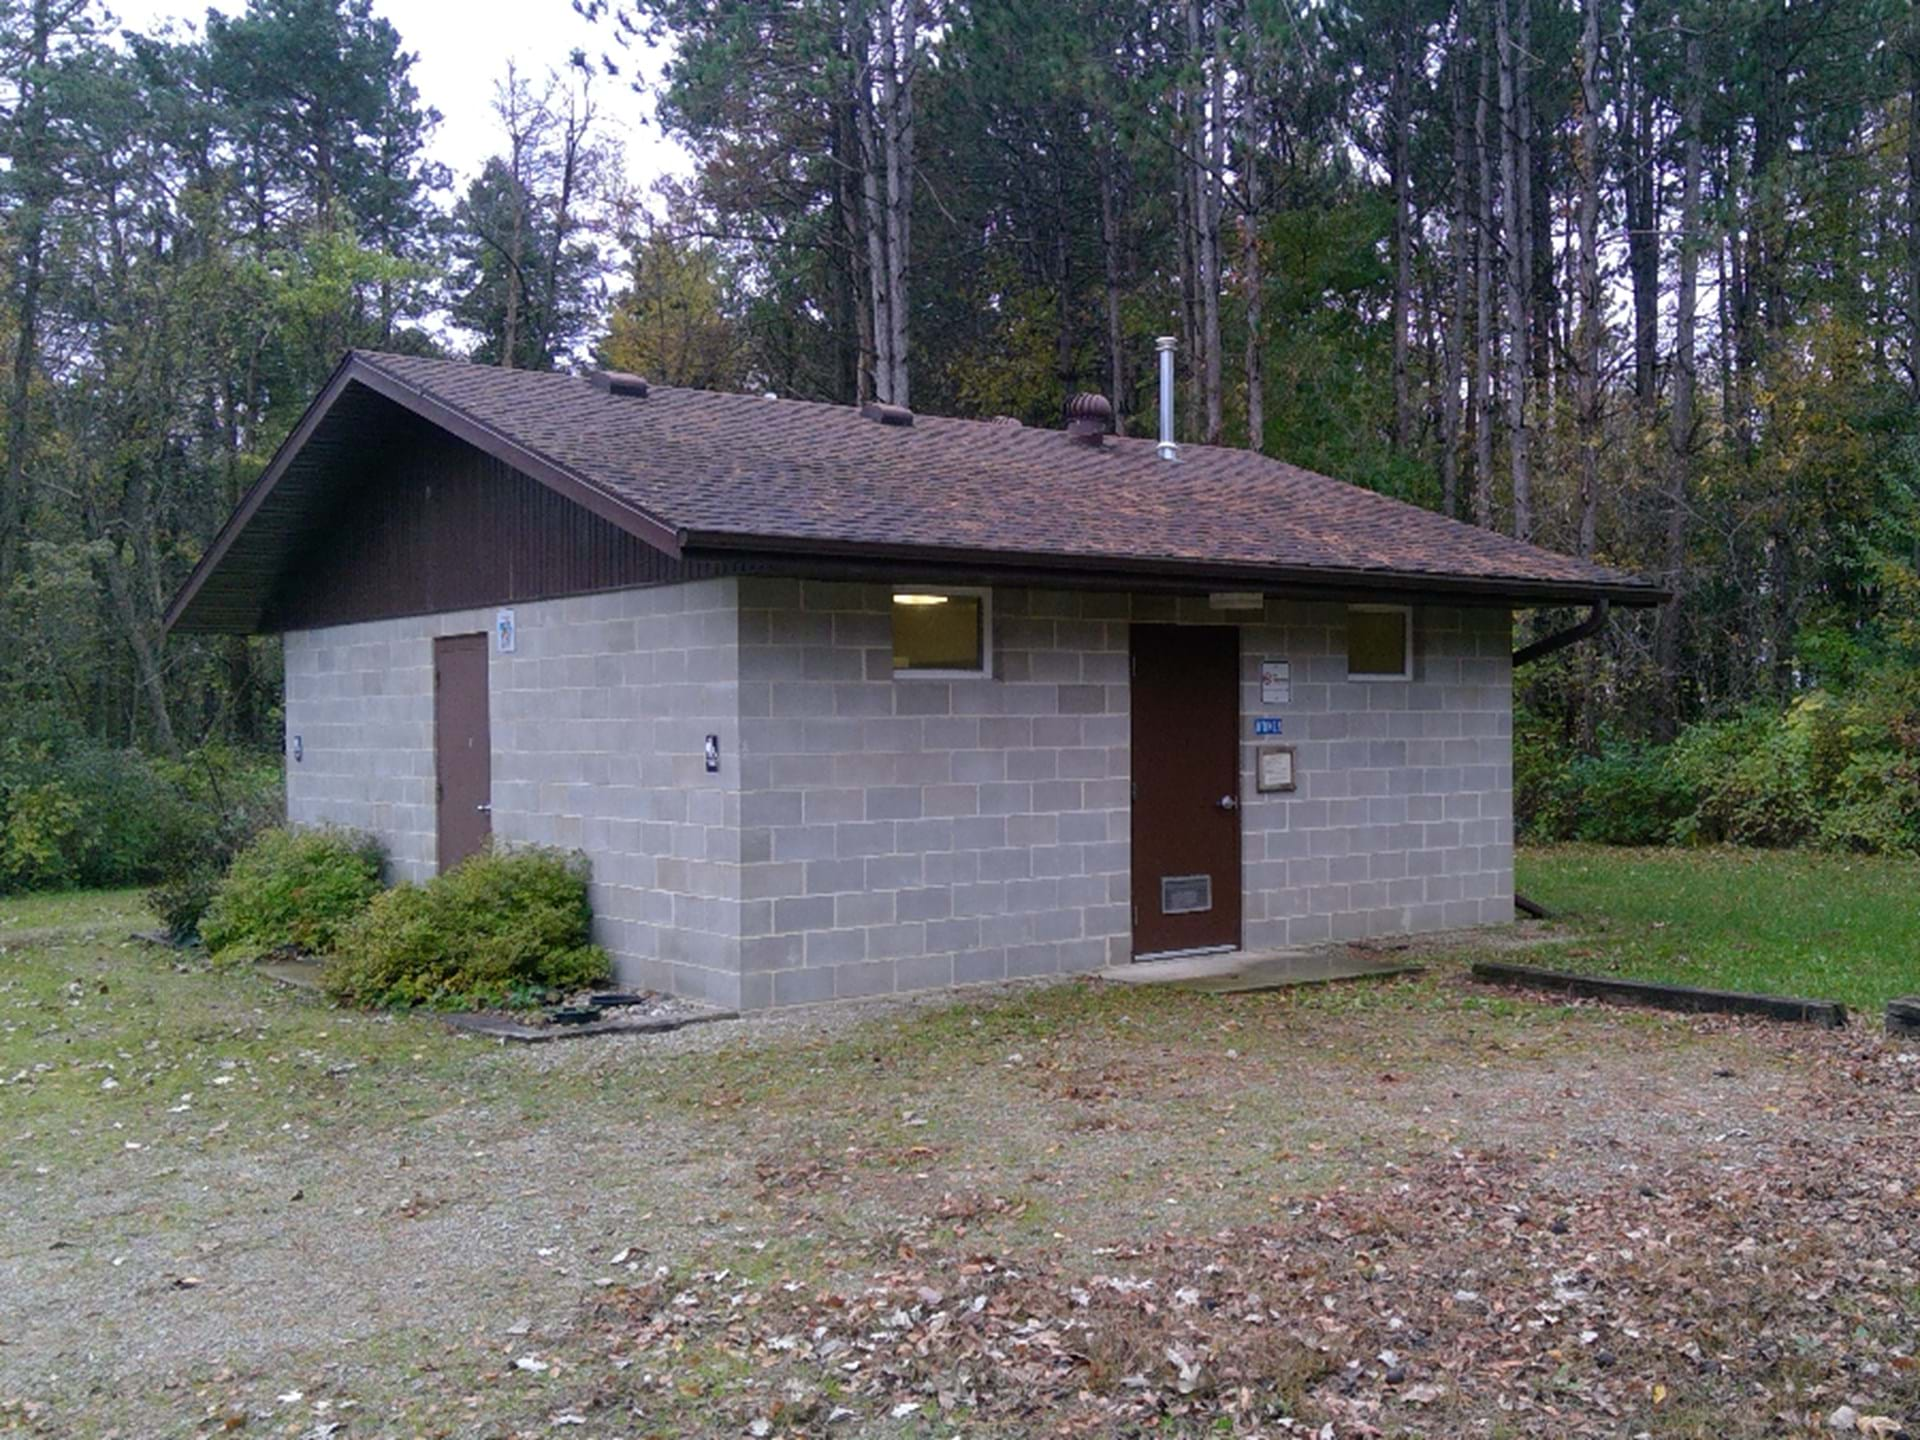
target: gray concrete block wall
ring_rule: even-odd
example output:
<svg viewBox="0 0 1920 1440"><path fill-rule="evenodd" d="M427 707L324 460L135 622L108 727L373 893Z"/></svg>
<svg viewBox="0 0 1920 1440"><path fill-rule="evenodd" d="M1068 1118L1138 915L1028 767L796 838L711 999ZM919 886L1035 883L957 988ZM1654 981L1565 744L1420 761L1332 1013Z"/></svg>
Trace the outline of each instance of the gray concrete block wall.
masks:
<svg viewBox="0 0 1920 1440"><path fill-rule="evenodd" d="M1242 631L1243 940L1250 949L1409 934L1513 920L1511 615L1503 610L1419 606L1414 611L1415 656L1412 681L1349 681L1346 672L1346 605L1271 601ZM1259 747L1276 743L1294 746L1298 788L1292 793L1260 794L1255 772ZM1290 661L1292 698L1287 705L1262 704L1259 666L1266 657ZM1201 602L1181 601L1175 618L1196 623L1220 619ZM1257 716L1281 718L1282 737L1255 736Z"/></svg>
<svg viewBox="0 0 1920 1440"><path fill-rule="evenodd" d="M738 1004L740 897L737 682L739 614L734 580L723 579L517 605L515 652L489 654L494 833L505 843L536 843L584 851L592 861L595 938L613 953L622 981ZM288 814L295 823L337 823L370 830L388 843L395 879L423 880L435 872L432 641L436 636L491 630L496 612L489 608L287 634L287 734L301 736L304 759L288 763ZM723 765L717 776L704 771L704 736L721 738Z"/></svg>
<svg viewBox="0 0 1920 1440"><path fill-rule="evenodd" d="M1260 612L1214 611L1205 599L997 589L993 679L894 679L890 658L890 587L742 579L742 1003L766 1006L1101 967L1131 959L1128 636L1131 622L1234 624L1241 628L1244 944L1254 949L1502 922L1512 919L1510 615L1503 611L1423 607L1416 612L1416 665L1411 682L1347 680L1344 605L1269 600ZM1283 796L1257 794L1255 716L1277 714L1297 757L1299 789ZM1260 704L1261 659L1289 659L1294 693L1286 705Z"/></svg>
<svg viewBox="0 0 1920 1440"><path fill-rule="evenodd" d="M1503 922L1512 917L1510 617L1504 611L1419 607L1412 682L1354 682L1345 678L1345 605L1268 600L1260 612L1213 611L1205 599L997 589L992 679L898 680L891 674L890 587L747 577L517 606L518 651L490 657L496 834L586 850L592 859L597 932L628 981L752 1008L1096 968L1131 958L1128 635L1131 622L1234 624L1241 628L1244 944L1257 948ZM431 638L492 627L491 609L287 635L287 730L302 735L306 759L289 767L290 817L370 828L388 841L398 876L420 880L434 871ZM1297 755L1298 790L1285 796L1256 793L1254 717L1277 714ZM1291 702L1263 706L1258 667L1269 656L1292 663ZM721 774L704 773L704 734L721 736Z"/></svg>
<svg viewBox="0 0 1920 1440"><path fill-rule="evenodd" d="M777 1005L1095 969L1126 957L1128 933L1127 599L1001 589L995 592L993 678L894 678L891 656L891 587L746 577L741 580L742 826L742 1004Z"/></svg>

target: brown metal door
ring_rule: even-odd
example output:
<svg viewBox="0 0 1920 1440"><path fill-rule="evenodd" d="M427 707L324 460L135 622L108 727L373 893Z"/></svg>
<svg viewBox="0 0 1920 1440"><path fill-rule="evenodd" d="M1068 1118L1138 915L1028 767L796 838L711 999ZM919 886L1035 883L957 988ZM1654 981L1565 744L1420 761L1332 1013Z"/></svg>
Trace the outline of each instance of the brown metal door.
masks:
<svg viewBox="0 0 1920 1440"><path fill-rule="evenodd" d="M1132 626L1132 659L1131 704L1133 949L1135 958L1168 952L1238 946L1241 940L1241 896L1238 731L1239 632L1232 627Z"/></svg>
<svg viewBox="0 0 1920 1440"><path fill-rule="evenodd" d="M437 638L434 642L436 779L437 791L437 846L439 870L446 871L485 845L491 833L491 761L488 682L488 636L484 633Z"/></svg>

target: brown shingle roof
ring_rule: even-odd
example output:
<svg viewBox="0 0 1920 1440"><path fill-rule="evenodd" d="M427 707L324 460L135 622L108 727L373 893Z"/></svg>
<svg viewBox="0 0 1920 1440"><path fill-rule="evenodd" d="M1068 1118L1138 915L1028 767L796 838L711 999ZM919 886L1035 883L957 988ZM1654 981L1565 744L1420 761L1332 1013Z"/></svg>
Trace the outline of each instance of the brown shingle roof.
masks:
<svg viewBox="0 0 1920 1440"><path fill-rule="evenodd" d="M608 394L578 377L355 351L257 488L270 487L337 400L361 387L427 415L670 550L927 562L1054 571L1090 578L1152 573L1259 583L1474 593L1521 603L1594 600L1652 604L1662 593L1635 577L1525 544L1249 451L1189 444L1168 464L1149 440L1110 438L1098 448L1073 443L1063 431L920 415L911 427L881 425L844 406L654 386L645 398ZM201 569L210 570L254 513L245 501ZM198 572L172 608L176 618L205 576Z"/></svg>
<svg viewBox="0 0 1920 1440"><path fill-rule="evenodd" d="M912 427L881 426L850 407L655 386L645 399L608 395L573 377L391 355L361 355L363 361L538 451L677 530L690 547L706 538L859 547L903 546L1084 561L1131 560L1558 582L1578 587L1646 589L1634 577L1544 550L1245 450L1183 445L1177 464L1162 461L1150 440L1111 438L1099 449L1072 443L1062 431L920 415Z"/></svg>

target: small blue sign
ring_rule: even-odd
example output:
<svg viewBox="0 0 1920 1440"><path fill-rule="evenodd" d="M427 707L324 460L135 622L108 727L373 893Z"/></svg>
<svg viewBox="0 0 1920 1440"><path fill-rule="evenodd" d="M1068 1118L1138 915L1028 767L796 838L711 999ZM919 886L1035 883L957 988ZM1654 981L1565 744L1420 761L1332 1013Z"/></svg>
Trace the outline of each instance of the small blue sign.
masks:
<svg viewBox="0 0 1920 1440"><path fill-rule="evenodd" d="M1283 734L1283 717L1254 717L1254 735L1259 736L1279 736Z"/></svg>

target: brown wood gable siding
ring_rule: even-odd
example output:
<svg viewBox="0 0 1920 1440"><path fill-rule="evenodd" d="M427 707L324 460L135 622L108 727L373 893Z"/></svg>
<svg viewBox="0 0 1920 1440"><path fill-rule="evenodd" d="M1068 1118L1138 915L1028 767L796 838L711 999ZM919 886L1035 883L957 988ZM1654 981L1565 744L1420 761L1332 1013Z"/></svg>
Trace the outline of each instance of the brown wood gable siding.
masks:
<svg viewBox="0 0 1920 1440"><path fill-rule="evenodd" d="M283 631L538 600L607 590L674 583L744 569L724 562L676 561L517 470L422 421L410 420L363 460L365 476L346 490L338 506L317 525L276 587L264 629Z"/></svg>

